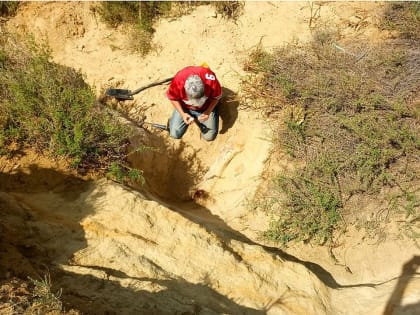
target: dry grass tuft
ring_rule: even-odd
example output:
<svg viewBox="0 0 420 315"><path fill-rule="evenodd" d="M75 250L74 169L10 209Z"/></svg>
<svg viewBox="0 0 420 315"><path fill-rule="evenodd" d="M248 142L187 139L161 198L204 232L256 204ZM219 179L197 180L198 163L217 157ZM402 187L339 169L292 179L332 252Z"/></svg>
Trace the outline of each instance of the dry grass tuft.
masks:
<svg viewBox="0 0 420 315"><path fill-rule="evenodd" d="M349 42L343 47L336 43L333 32L320 29L314 33L313 41L308 44L293 43L278 48L272 53L267 53L259 47L253 51L244 68L251 73L244 83L245 101L266 116L271 117L277 133L275 142L278 149L289 154L300 167L294 174L280 174L275 178L272 191L268 193L275 202L268 203L275 216L266 237L286 243L293 239L308 241L315 239L322 243L331 240L334 231L342 221L349 200L356 194L374 196L385 189L397 188L399 192L397 199L408 209L405 213L407 220L417 221L420 217L419 189L411 189L418 184L418 171L420 151L420 112L419 108L420 64L420 52L411 37L420 32L419 22L415 33L410 25L410 37L405 35L377 46L371 46L367 43ZM407 12L411 13L412 8L408 5Z"/></svg>

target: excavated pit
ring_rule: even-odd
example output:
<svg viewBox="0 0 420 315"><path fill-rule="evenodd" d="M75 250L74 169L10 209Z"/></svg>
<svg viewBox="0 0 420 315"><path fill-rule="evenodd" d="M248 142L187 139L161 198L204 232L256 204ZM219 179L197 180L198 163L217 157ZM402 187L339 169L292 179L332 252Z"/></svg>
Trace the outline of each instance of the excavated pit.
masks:
<svg viewBox="0 0 420 315"><path fill-rule="evenodd" d="M157 129L149 124L143 124L144 131L131 139L133 153L129 155L129 160L132 166L142 170L146 183L144 190L168 201L186 201L195 199L201 201L210 198L203 182L212 177L220 176L233 157L229 150L236 146L242 146L242 144L236 144L234 138L222 146L219 141L206 143L201 137L199 130L195 125L189 127L184 139L177 141L168 137L168 132ZM224 137L228 131L234 125L238 115L239 104L233 91L223 87L223 97L219 103L220 123L220 137ZM140 150L136 148L145 148Z"/></svg>
<svg viewBox="0 0 420 315"><path fill-rule="evenodd" d="M263 314L279 297L279 292L298 291L300 296L306 296L304 304L317 313L325 307L321 297L311 295L315 292L327 294L324 285L301 264L295 266L282 258L282 252L273 248L271 253L232 229L201 206L176 212L131 190L107 181L89 182L49 169L32 166L15 172L1 174L0 210L3 219L1 233L3 245L1 267L14 276L37 277L44 272L49 272L57 288L64 288L62 298L65 303L89 314L172 314L176 312L192 314L198 313ZM285 272L312 280L287 285L284 278ZM267 275L273 268L283 270L276 275Z"/></svg>

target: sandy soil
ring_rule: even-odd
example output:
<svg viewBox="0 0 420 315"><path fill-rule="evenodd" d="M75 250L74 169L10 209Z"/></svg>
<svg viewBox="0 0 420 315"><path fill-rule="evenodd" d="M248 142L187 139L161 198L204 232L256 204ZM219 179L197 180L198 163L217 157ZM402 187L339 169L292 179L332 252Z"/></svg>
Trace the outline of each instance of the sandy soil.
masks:
<svg viewBox="0 0 420 315"><path fill-rule="evenodd" d="M268 49L295 39L305 41L311 38L309 22L338 26L343 41L349 36L379 41L384 35L375 28L375 19L380 16L383 4L371 2L323 3L311 20L310 5L305 2L246 2L243 14L235 23L216 16L211 6L201 6L182 18L159 21L153 42L159 49L144 58L130 52L131 43L124 30L108 29L93 12L89 2L30 2L23 5L17 17L10 21L9 26L47 40L52 49L54 61L81 70L99 94L107 87L135 88L171 76L182 67L207 62L216 73L224 88L224 98L221 104L221 133L213 143L204 142L193 125L181 141L171 140L166 133L149 128L147 133L132 140L134 145L143 144L154 146L157 150L133 155L131 162L144 171L148 185L139 192L108 181L83 181L69 174L42 164L30 167L19 165L1 172L0 206L3 222L0 226L4 241L1 267L3 274L23 276L36 273L48 266L56 286L64 288L63 301L90 314L414 314L419 311L420 281L414 275L419 264L419 250L406 240L391 240L377 244L366 243L361 232L350 232L343 237L343 245L333 251L338 262L332 260L327 248L295 246L286 252L262 241L257 235L268 225L268 214L248 210L246 204L254 195L266 172L270 153L270 130L266 122L255 113L242 109L236 97L240 92L240 82L247 78L242 65L250 50L260 43ZM173 109L165 97L166 86L158 86L145 91L121 105L132 119L147 117L146 121L165 124ZM206 191L206 198L191 198L197 190Z"/></svg>

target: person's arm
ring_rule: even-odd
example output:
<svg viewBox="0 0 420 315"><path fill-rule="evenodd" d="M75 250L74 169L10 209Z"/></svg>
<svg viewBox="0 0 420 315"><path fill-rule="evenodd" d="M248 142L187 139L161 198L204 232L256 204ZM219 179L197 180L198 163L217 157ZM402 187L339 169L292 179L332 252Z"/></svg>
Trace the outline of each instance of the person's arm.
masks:
<svg viewBox="0 0 420 315"><path fill-rule="evenodd" d="M209 116L214 109L218 103L219 102L219 98L213 98L209 106L198 118L198 120L202 122L206 121L209 117Z"/></svg>
<svg viewBox="0 0 420 315"><path fill-rule="evenodd" d="M184 111L180 102L175 100L170 100L175 109L177 110L183 119L184 123L188 125L192 123L193 121L192 117L187 113L185 112Z"/></svg>

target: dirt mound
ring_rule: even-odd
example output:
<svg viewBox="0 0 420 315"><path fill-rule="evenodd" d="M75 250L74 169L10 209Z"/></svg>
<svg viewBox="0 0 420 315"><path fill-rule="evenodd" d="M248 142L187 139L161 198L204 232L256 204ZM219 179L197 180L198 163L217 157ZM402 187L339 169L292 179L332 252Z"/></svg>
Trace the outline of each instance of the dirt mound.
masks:
<svg viewBox="0 0 420 315"><path fill-rule="evenodd" d="M296 248L287 253L263 243L258 236L268 222L267 214L250 211L246 203L255 193L270 154L270 131L266 123L253 112L242 110L236 98L241 80L247 79L241 64L250 49L260 43L266 47L274 47L299 36L299 40L310 39L308 24L322 21L343 26L343 33L370 36L378 34L372 21L381 11L381 3L327 3L320 5L316 15L308 3L246 2L243 15L235 22L215 17L211 6L200 6L189 15L173 20L163 20L156 26L155 43L159 50L143 58L129 52L130 42L123 30L110 29L102 24L89 2L27 2L8 26L48 39L55 62L82 70L86 75L86 80L100 91L109 86L135 88L172 75L182 67L206 61L217 74L224 88L224 98L221 104L221 132L215 142L208 143L200 139L198 130L191 126L182 141L171 140L165 132L153 129L132 140L134 146L145 145L155 149L131 155L131 163L144 171L147 184L141 193L108 181L82 181L67 173L39 166L28 168L22 165L1 172L0 203L2 247L2 274L25 275L38 273L48 267L55 285L63 288L63 300L89 314L341 314L382 314L386 306L389 313L406 314L419 308L420 281L413 277L418 264L417 248L397 241L383 245L360 244L361 238L352 239L335 254L343 264L333 262L325 248ZM165 124L172 110L165 96L165 85L142 92L132 101L120 105L131 119ZM407 263L401 272L402 262Z"/></svg>

